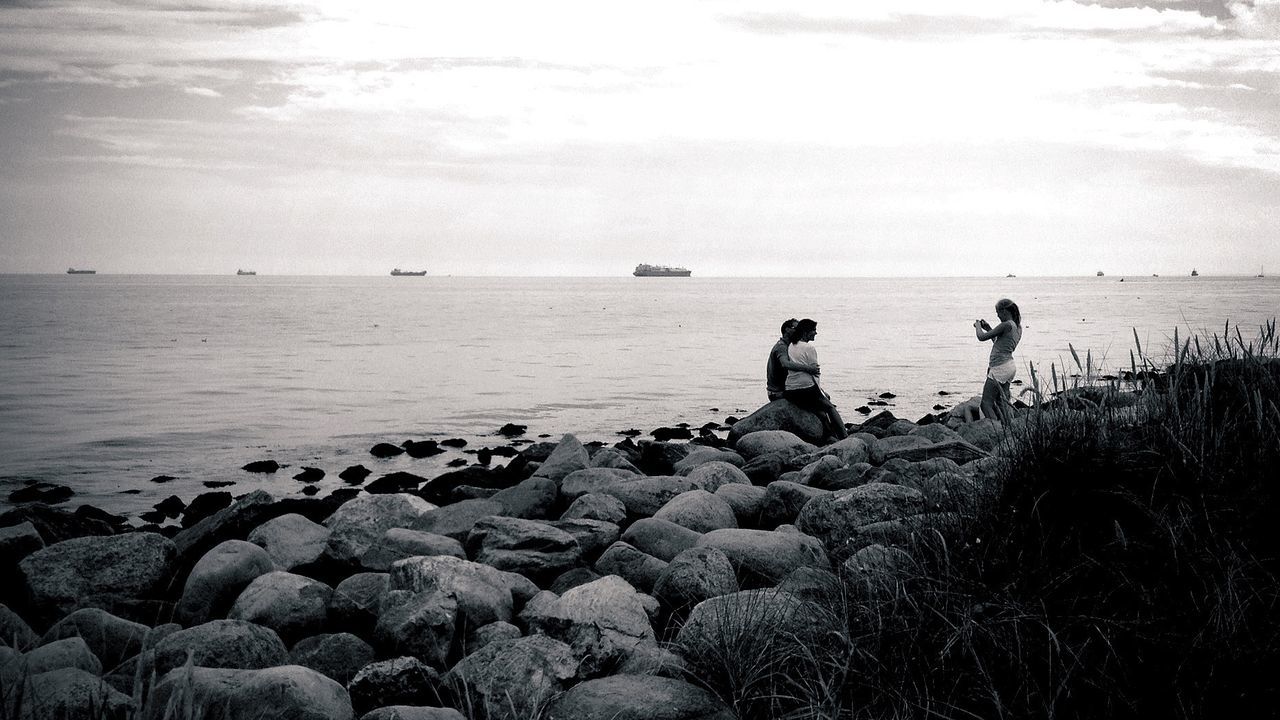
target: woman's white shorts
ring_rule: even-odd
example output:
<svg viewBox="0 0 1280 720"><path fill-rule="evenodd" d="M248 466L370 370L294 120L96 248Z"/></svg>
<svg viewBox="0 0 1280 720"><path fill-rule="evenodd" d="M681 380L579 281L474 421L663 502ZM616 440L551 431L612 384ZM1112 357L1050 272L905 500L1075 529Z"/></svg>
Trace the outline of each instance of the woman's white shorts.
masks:
<svg viewBox="0 0 1280 720"><path fill-rule="evenodd" d="M988 377L1002 384L1007 384L1016 376L1016 361L1010 360L1002 364L990 367L987 378Z"/></svg>

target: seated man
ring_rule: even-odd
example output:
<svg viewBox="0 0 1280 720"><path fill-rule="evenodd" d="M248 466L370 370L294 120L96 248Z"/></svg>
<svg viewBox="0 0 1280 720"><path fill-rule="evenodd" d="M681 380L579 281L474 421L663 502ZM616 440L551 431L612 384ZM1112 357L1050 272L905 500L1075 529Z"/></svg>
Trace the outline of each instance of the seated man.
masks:
<svg viewBox="0 0 1280 720"><path fill-rule="evenodd" d="M767 362L766 376L768 400L773 401L783 398L787 376L789 371L805 372L816 377L820 372L818 364L799 363L792 360L789 355L790 335L799 321L793 317L781 324L781 336L771 350Z"/></svg>

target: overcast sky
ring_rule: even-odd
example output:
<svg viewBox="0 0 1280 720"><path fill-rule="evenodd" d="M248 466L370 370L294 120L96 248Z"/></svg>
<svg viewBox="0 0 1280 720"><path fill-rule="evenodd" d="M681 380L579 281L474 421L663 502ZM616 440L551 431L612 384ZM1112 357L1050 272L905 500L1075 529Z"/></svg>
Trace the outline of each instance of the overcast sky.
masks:
<svg viewBox="0 0 1280 720"><path fill-rule="evenodd" d="M698 275L1020 275L1248 273L1265 264L1280 272L1280 1L1110 0L858 0L854 2L384 2L169 0L0 1L0 272L59 272L72 265L108 272L230 273L241 266L269 274L384 274L395 266L453 275L623 275L642 262L686 265Z"/></svg>

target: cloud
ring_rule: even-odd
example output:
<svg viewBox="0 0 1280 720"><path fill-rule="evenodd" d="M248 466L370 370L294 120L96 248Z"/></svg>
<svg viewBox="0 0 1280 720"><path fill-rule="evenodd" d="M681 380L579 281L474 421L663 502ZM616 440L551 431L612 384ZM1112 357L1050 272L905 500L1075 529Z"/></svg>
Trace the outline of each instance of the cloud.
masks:
<svg viewBox="0 0 1280 720"><path fill-rule="evenodd" d="M188 87L184 89L185 93L202 97L217 98L223 97L223 95L215 90L203 87Z"/></svg>

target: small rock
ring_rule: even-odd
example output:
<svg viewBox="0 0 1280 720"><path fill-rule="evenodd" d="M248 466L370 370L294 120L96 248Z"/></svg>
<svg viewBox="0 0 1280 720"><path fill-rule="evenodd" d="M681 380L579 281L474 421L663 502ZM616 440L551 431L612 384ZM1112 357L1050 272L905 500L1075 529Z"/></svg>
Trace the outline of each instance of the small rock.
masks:
<svg viewBox="0 0 1280 720"><path fill-rule="evenodd" d="M370 449L370 453L376 457L381 458L393 457L404 453L405 449L389 443L381 442L376 444Z"/></svg>
<svg viewBox="0 0 1280 720"><path fill-rule="evenodd" d="M242 467L243 470L255 473L273 473L279 470L281 467L277 461L273 460L261 460L248 463Z"/></svg>
<svg viewBox="0 0 1280 720"><path fill-rule="evenodd" d="M324 478L325 472L321 469L313 467L303 467L301 471L293 476L295 480L306 483L314 483Z"/></svg>

